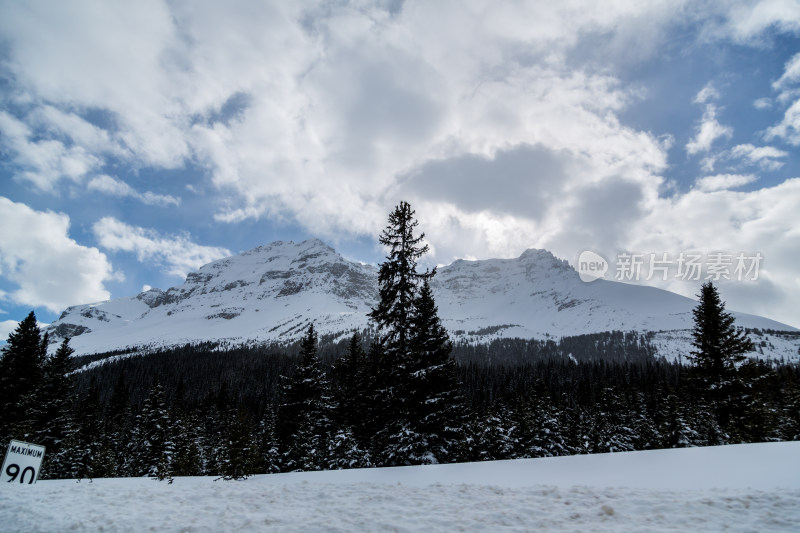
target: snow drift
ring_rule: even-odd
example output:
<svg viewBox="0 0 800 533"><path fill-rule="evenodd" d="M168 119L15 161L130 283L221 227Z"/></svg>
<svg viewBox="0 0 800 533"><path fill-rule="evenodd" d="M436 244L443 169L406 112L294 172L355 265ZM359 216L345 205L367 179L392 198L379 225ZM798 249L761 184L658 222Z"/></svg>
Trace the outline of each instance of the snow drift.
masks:
<svg viewBox="0 0 800 533"><path fill-rule="evenodd" d="M800 441L510 461L255 476L243 481L215 481L211 478L176 478L173 485L145 478L121 479L42 481L34 485L0 486L0 523L9 531L240 531L656 531L795 531L800 519Z"/></svg>

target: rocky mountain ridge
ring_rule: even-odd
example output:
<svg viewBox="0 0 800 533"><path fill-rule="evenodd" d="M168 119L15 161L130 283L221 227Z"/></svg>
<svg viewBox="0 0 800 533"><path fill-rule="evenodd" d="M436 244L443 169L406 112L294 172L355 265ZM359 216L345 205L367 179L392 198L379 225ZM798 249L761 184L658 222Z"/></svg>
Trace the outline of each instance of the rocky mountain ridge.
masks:
<svg viewBox="0 0 800 533"><path fill-rule="evenodd" d="M212 262L189 274L183 284L166 290L152 289L131 297L71 307L47 328L53 345L68 335L78 355L136 347L170 346L211 341L230 345L265 342L286 342L296 340L312 320L320 333L340 338L369 327L367 314L377 301L377 267L347 260L317 238L299 243L278 241L231 257ZM516 259L460 260L439 269L432 286L442 321L456 341L486 342L499 337L536 338L570 336L616 330L660 333L652 337L663 356L673 358L688 350L688 337L695 301L660 289L600 280L585 284L570 265L545 250L530 249ZM776 330L795 330L789 326L761 317L736 312L738 326ZM769 355L786 358L799 350L794 342L778 345Z"/></svg>

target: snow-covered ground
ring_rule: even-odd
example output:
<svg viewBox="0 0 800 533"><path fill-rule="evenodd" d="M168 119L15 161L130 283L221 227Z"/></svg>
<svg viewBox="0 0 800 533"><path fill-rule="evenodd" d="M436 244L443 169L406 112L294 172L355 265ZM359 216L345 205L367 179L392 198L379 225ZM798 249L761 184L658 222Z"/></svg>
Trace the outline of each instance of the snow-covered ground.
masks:
<svg viewBox="0 0 800 533"><path fill-rule="evenodd" d="M797 531L800 520L800 442L790 442L466 464L255 476L243 481L215 481L211 478L176 478L172 485L147 479L100 479L93 481L41 481L35 485L8 485L0 487L0 531L174 531L178 532L259 531L732 531L736 532Z"/></svg>

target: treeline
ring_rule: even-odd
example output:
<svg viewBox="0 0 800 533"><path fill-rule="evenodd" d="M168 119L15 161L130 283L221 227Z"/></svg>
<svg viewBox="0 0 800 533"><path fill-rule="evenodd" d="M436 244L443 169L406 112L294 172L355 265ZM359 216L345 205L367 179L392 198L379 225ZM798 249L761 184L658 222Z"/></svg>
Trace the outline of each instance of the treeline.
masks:
<svg viewBox="0 0 800 533"><path fill-rule="evenodd" d="M307 345L305 364L301 348L244 348L220 352L209 346L191 346L139 356L124 356L74 374L71 370L85 359L69 357L68 348L51 357L41 356L39 370L26 369L25 375L33 377L27 393L18 388L16 408L3 404L2 437L42 443L48 448L40 478L84 478L120 476L149 476L164 479L179 475L205 475L232 477L283 471L392 465L386 454L387 443L375 440L376 427L387 422L369 419L371 411L352 405L357 396L344 368L356 358L369 369L370 345L350 343L326 347L330 362L325 365L312 345ZM770 366L752 361L740 367L738 377L745 389L733 416L722 417L718 400L710 398L694 368L652 359L630 362L576 361L560 358L502 364L497 361L464 362L455 367L467 412L459 446L448 460L457 461L505 459L776 440L800 439L800 369L796 365ZM34 318L21 324L2 358L4 391L9 384L6 378L16 373L8 356L15 348L43 346ZM297 383L305 383L305 391L298 393ZM305 402L310 409L296 409Z"/></svg>
<svg viewBox="0 0 800 533"><path fill-rule="evenodd" d="M178 475L211 475L236 479L255 473L441 463L694 446L800 438L800 368L745 360L754 347L742 330L737 330L711 282L703 285L695 313L690 368L654 359L646 336L616 333L548 341L497 340L486 346L461 345L454 348L439 318L429 282L436 270L419 272L416 261L428 251L409 205L402 201L392 213L379 241L389 252L378 274L380 302L369 314L375 335L367 342L354 333L347 344L319 343L312 324L296 347L222 350L219 346L195 346L145 355L119 353L103 362L95 358L73 359L67 340L50 358L33 312L16 328L0 356L0 442L18 438L47 446L41 477L151 476L163 480ZM74 363L86 364L81 372L72 372Z"/></svg>
<svg viewBox="0 0 800 533"><path fill-rule="evenodd" d="M452 355L459 364L477 363L482 364L523 365L538 361L561 360L571 360L577 362L603 361L607 362L630 363L636 362L645 363L655 358L657 352L650 342L651 333L645 334L634 332L612 331L546 339L499 338L486 343L470 342L465 341L454 344Z"/></svg>
<svg viewBox="0 0 800 533"><path fill-rule="evenodd" d="M194 344L136 352L129 350L75 357L74 368L82 370L74 376L77 394L84 395L94 385L102 403L108 403L117 380L122 379L129 389L130 401L135 410L141 407L153 383L159 381L167 391L183 390L184 400L194 407L209 394L216 394L224 385L230 392L234 401L252 416L260 416L275 400L280 376L290 376L296 368L300 342L290 344L254 345L221 348L213 343ZM635 368L652 363L654 351L646 336L633 332L615 331L566 337L550 340L507 338L495 339L488 343L470 344L463 342L454 344L451 353L462 373L464 368L493 368L499 373L536 364L553 365L559 362L606 363L631 363ZM329 372L335 361L347 351L349 341L321 337L318 346L318 357L323 369ZM366 330L359 333L365 348L377 340L374 331ZM472 378L462 374L462 380ZM469 393L479 395L476 390Z"/></svg>

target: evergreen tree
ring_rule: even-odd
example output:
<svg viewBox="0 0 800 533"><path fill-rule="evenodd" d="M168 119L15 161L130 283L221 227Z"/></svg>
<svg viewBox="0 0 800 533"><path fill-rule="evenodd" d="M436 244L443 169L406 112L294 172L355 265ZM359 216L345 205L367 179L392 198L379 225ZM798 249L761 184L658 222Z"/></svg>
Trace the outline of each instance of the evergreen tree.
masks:
<svg viewBox="0 0 800 533"><path fill-rule="evenodd" d="M334 428L327 442L328 446L327 455L327 462L325 469L332 470L336 469L363 468L372 466L368 452L360 447L353 435L352 431L347 427Z"/></svg>
<svg viewBox="0 0 800 533"><path fill-rule="evenodd" d="M690 426L690 422L691 418L686 414L690 412L689 406L681 403L675 394L670 394L666 400L667 406L666 426L664 430L664 437L662 443L662 447L667 448L678 448L696 446L700 440L700 436L696 430Z"/></svg>
<svg viewBox="0 0 800 533"><path fill-rule="evenodd" d="M160 383L156 382L151 389L150 393L145 401L135 427L134 438L136 447L134 453L136 464L137 475L152 477L159 480L171 479L175 447L174 436L172 428L170 411L166 401L164 390Z"/></svg>
<svg viewBox="0 0 800 533"><path fill-rule="evenodd" d="M134 470L132 458L133 444L132 440L133 422L133 416L130 401L128 388L124 373L120 373L112 391L105 417L105 435L110 449L114 456L114 463L116 467L116 476L133 476L137 474Z"/></svg>
<svg viewBox="0 0 800 533"><path fill-rule="evenodd" d="M413 327L407 366L408 376L406 396L408 400L407 414L412 428L426 440L430 462L452 462L463 458L466 438L467 415L454 360L451 356L452 344L445 329L441 324L429 282L425 279L415 300L412 323Z"/></svg>
<svg viewBox="0 0 800 533"><path fill-rule="evenodd" d="M698 304L693 311L694 323L692 344L695 349L690 352L690 358L695 365L693 371L707 400L713 408L719 424L724 431L730 424L732 417L744 407L741 403L745 392L746 385L739 377L737 366L746 359L745 354L755 349L745 332L734 327L734 317L726 311L717 289L710 281L702 285Z"/></svg>
<svg viewBox="0 0 800 533"><path fill-rule="evenodd" d="M204 474L202 450L202 438L200 429L202 425L198 419L198 414L187 408L182 403L173 407L174 416L173 421L175 450L172 466L172 473L176 476L195 476Z"/></svg>
<svg viewBox="0 0 800 533"><path fill-rule="evenodd" d="M778 412L768 397L771 392L770 386L774 373L770 365L762 361L749 360L741 365L737 370L740 393L736 401L737 416L732 417L730 431L735 442L764 442L781 440L777 422Z"/></svg>
<svg viewBox="0 0 800 533"><path fill-rule="evenodd" d="M712 446L725 445L730 443L730 436L726 429L720 425L714 407L702 402L691 407L690 411L692 416L689 425L697 431L697 445L702 446Z"/></svg>
<svg viewBox="0 0 800 533"><path fill-rule="evenodd" d="M693 309L694 325L692 333L694 350L690 352L690 358L694 363L698 371L711 385L718 384L726 379L731 373L735 372L735 365L744 361L746 353L754 350L754 346L743 330L737 330L734 326L734 317L726 311L717 289L710 281L702 285L698 305Z"/></svg>
<svg viewBox="0 0 800 533"><path fill-rule="evenodd" d="M68 477L79 479L91 479L109 474L111 463L104 449L104 436L102 418L102 408L99 397L99 388L96 381L92 380L89 390L77 404L75 410L77 414L76 421L76 430L73 434L68 445L70 457L69 461L70 467Z"/></svg>
<svg viewBox="0 0 800 533"><path fill-rule="evenodd" d="M402 366L405 362L412 334L414 308L420 282L431 277L436 272L417 273L417 262L429 249L428 245L423 245L424 233L415 237L414 232L418 224L414 217L415 213L407 202L401 202L389 216L388 224L379 237L379 243L390 249L389 253L379 269L379 302L369 315L377 325L381 343L394 364Z"/></svg>
<svg viewBox="0 0 800 533"><path fill-rule="evenodd" d="M207 475L221 475L221 467L223 451L225 440L225 415L228 411L231 402L227 394L227 388L224 382L217 391L208 393L201 403L200 408L201 415L200 420L201 424L200 429L202 437L199 443L201 450L202 471Z"/></svg>
<svg viewBox="0 0 800 533"><path fill-rule="evenodd" d="M351 468L371 466L369 450L372 435L370 417L374 410L375 388L375 369L363 348L360 335L354 333L349 341L347 353L334 363L332 371L336 384L335 390L336 424L328 444L329 469Z"/></svg>
<svg viewBox="0 0 800 533"><path fill-rule="evenodd" d="M334 363L332 370L336 385L335 390L335 396L337 408L336 421L343 426L352 427L362 422L364 413L363 408L366 402L365 395L367 387L366 378L367 356L362 346L360 336L355 332L350 339L347 352Z"/></svg>
<svg viewBox="0 0 800 533"><path fill-rule="evenodd" d="M258 454L256 458L254 467L256 473L275 473L281 471L281 460L280 451L276 435L276 416L275 411L272 406L269 406L262 420L260 421L257 433L257 442Z"/></svg>
<svg viewBox="0 0 800 533"><path fill-rule="evenodd" d="M594 453L595 442L593 442L593 436L595 432L595 417L583 406L577 405L575 406L568 406L561 412L561 427L564 428L565 445L570 454L583 454Z"/></svg>
<svg viewBox="0 0 800 533"><path fill-rule="evenodd" d="M301 342L300 353L300 362L292 377L284 380L280 388L281 403L279 407L276 431L284 458L284 469L288 471L320 470L326 462L327 438L332 426L333 407L328 382L317 357L317 334L311 324Z"/></svg>
<svg viewBox="0 0 800 533"><path fill-rule="evenodd" d="M224 480L235 480L244 479L252 474L256 461L256 449L254 437L250 430L250 426L244 414L238 410L231 409L227 415L227 422L225 432L226 436L220 457L219 472Z"/></svg>
<svg viewBox="0 0 800 533"><path fill-rule="evenodd" d="M601 391L599 400L593 410L594 419L591 432L589 436L592 444L591 453L609 453L633 450L633 444L635 437L627 419L629 408L629 403L625 401L619 392L610 387L606 387ZM619 406L626 406L625 410Z"/></svg>
<svg viewBox="0 0 800 533"><path fill-rule="evenodd" d="M783 386L778 397L778 401L776 407L776 421L777 427L780 431L781 440L800 440L800 378L800 368L795 368L795 373L789 372L785 374Z"/></svg>
<svg viewBox="0 0 800 533"><path fill-rule="evenodd" d="M513 439L513 433L516 426L508 409L504 404L491 411L479 419L474 430L476 437L476 447L471 458L475 460L503 460L512 458L515 453L516 444Z"/></svg>
<svg viewBox="0 0 800 533"><path fill-rule="evenodd" d="M543 384L537 384L532 397L525 405L527 433L526 441L524 445L526 457L546 457L568 455L567 447L560 423L560 413L549 397L544 388Z"/></svg>
<svg viewBox="0 0 800 533"><path fill-rule="evenodd" d="M362 421L356 421L353 426L354 436L361 447L370 450L378 465L384 465L381 453L386 447L386 443L392 430L389 426L391 421L399 419L401 410L397 402L399 397L395 392L397 381L397 373L393 371L395 366L385 352L379 340L375 339L371 344L367 355L361 381L363 389L360 395L363 399Z"/></svg>
<svg viewBox="0 0 800 533"><path fill-rule="evenodd" d="M428 281L436 271L417 272L417 262L429 249L422 242L425 234L415 235L417 224L413 211L407 202L401 202L389 216L389 223L380 236L380 243L390 250L379 270L379 302L369 315L377 325L382 351L381 365L383 426L377 433L378 455L386 464L393 465L447 462L455 460L464 455L466 416L453 361L450 357L452 345L440 321Z"/></svg>
<svg viewBox="0 0 800 533"><path fill-rule="evenodd" d="M4 443L13 438L24 440L32 440L37 429L39 409L36 396L43 383L46 349L33 311L9 334L6 346L2 349L0 363L0 437Z"/></svg>
<svg viewBox="0 0 800 533"><path fill-rule="evenodd" d="M73 409L74 401L72 380L69 375L73 368L72 354L74 350L68 345L69 339L64 340L54 355L46 360L43 370L43 385L38 395L39 413L39 427L36 438L36 442L46 447L46 454L40 475L42 479L63 477L67 476L67 442L75 430Z"/></svg>
<svg viewBox="0 0 800 533"><path fill-rule="evenodd" d="M659 430L659 424L663 417L657 409L650 405L646 401L644 394L640 392L639 397L638 408L633 411L631 415L631 426L634 436L634 449L639 450L646 450L662 448L663 436Z"/></svg>

